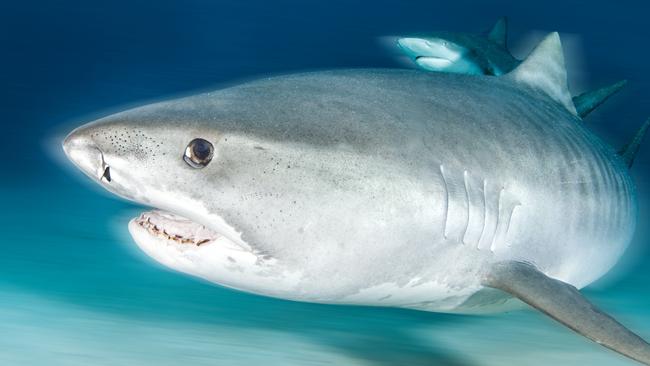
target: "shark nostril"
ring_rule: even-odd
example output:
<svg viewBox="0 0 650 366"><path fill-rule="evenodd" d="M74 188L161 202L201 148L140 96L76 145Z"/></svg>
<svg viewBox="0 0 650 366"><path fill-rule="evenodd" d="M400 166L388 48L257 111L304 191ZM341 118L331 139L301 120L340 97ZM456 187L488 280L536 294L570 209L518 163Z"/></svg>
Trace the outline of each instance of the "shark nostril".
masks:
<svg viewBox="0 0 650 366"><path fill-rule="evenodd" d="M106 179L107 182L111 182L110 167L108 166L106 166L103 173L101 178Z"/></svg>

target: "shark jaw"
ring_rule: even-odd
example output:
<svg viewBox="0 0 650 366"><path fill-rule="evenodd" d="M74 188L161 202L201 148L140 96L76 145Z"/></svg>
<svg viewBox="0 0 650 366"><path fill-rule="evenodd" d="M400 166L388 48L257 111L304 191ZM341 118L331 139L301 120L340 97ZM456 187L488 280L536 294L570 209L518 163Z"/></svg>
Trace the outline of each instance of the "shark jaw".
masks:
<svg viewBox="0 0 650 366"><path fill-rule="evenodd" d="M159 263L176 271L217 283L223 286L237 289L248 290L247 282L258 277L260 271L267 270L269 265L273 265L275 261L263 260L259 254L245 243L230 239L224 233L198 223L187 218L171 212L155 209L143 213L129 222L128 227L129 232L137 245L143 252ZM260 281L265 287L270 285L264 281ZM254 288L252 292L258 292L262 289Z"/></svg>
<svg viewBox="0 0 650 366"><path fill-rule="evenodd" d="M276 258L260 253L238 238L230 239L225 233L203 225L177 214L155 209L144 213L128 222L128 230L138 247L147 255L167 268L229 288L273 297L288 298L293 294L302 277L300 272L290 271L279 263Z"/></svg>
<svg viewBox="0 0 650 366"><path fill-rule="evenodd" d="M397 42L399 47L403 49L407 54L416 59L421 57L442 60L452 63L463 57L467 50L452 43L439 39L430 39L412 38L400 38Z"/></svg>
<svg viewBox="0 0 650 366"><path fill-rule="evenodd" d="M235 242L222 233L174 213L155 209L143 213L129 222L128 227L130 234L140 249L157 261L182 272L197 276L203 277L197 267L205 260L215 263L235 263L242 260L256 258L254 251L245 244Z"/></svg>
<svg viewBox="0 0 650 366"><path fill-rule="evenodd" d="M230 248L241 248L235 244L224 236L215 231L179 215L159 210L154 210L142 213L139 217L132 219L129 225L136 225L147 231L149 236L161 239L171 245L179 245L184 251L191 247L198 247L218 242L222 243L226 242Z"/></svg>

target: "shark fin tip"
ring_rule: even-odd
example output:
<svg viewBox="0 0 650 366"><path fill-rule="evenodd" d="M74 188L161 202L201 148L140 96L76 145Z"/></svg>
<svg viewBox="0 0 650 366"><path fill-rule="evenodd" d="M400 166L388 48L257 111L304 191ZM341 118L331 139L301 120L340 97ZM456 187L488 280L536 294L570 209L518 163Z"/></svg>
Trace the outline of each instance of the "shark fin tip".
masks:
<svg viewBox="0 0 650 366"><path fill-rule="evenodd" d="M619 153L621 157L625 162L630 169L632 166L641 144L646 136L648 128L650 127L650 118L648 118L641 126L637 131L633 138Z"/></svg>
<svg viewBox="0 0 650 366"><path fill-rule="evenodd" d="M503 47L503 48L507 48L507 30L508 18L505 16L501 16L496 22L493 26L488 32L487 38L491 41Z"/></svg>

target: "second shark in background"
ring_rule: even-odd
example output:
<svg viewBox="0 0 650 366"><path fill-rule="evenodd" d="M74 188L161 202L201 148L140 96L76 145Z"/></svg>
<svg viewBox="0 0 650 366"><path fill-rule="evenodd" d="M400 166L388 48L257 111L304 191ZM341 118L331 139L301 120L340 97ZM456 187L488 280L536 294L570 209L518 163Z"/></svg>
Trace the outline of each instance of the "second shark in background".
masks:
<svg viewBox="0 0 650 366"><path fill-rule="evenodd" d="M480 34L449 32L432 32L425 35L417 36L399 37L397 43L400 49L420 68L427 71L469 74L477 74L498 76L508 73L522 62L511 55L507 47L507 18L502 16L486 34ZM626 84L626 79L611 85L573 97L573 102L579 115L582 119L617 92Z"/></svg>

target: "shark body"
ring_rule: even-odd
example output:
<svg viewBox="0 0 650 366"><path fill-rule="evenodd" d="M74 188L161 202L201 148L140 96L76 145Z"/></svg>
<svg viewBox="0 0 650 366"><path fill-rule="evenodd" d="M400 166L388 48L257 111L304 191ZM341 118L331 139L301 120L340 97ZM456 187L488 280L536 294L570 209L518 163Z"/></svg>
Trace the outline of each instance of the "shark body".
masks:
<svg viewBox="0 0 650 366"><path fill-rule="evenodd" d="M559 37L552 33L514 72L499 78L480 75L429 73L410 70L340 70L273 77L209 93L153 104L112 115L74 130L63 143L67 155L83 172L116 195L157 208L130 221L129 230L142 251L166 266L225 286L269 296L309 302L403 307L431 311L476 313L508 309L522 300L589 338L639 361L650 362L650 345L587 302L576 290L603 276L621 256L633 235L636 219L636 193L624 159L581 125L568 92Z"/></svg>

